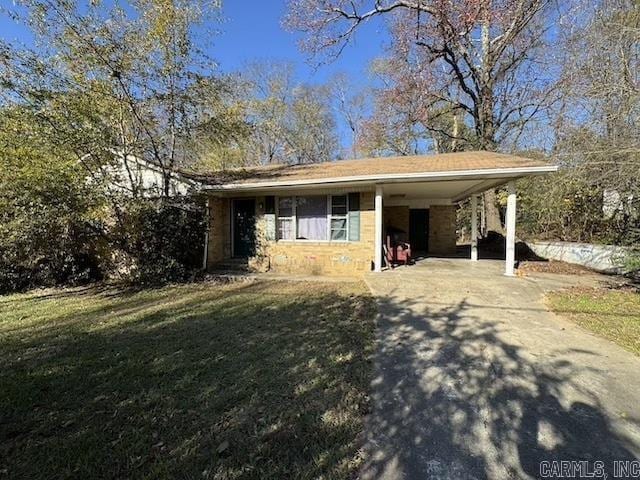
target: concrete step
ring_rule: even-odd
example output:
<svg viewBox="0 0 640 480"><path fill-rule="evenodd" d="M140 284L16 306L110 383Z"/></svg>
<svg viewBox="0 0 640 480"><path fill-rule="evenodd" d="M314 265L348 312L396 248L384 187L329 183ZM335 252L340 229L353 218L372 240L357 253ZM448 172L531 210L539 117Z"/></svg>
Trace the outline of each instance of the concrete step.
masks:
<svg viewBox="0 0 640 480"><path fill-rule="evenodd" d="M248 260L246 259L226 259L213 265L212 270L214 271L237 272L245 272L249 271Z"/></svg>

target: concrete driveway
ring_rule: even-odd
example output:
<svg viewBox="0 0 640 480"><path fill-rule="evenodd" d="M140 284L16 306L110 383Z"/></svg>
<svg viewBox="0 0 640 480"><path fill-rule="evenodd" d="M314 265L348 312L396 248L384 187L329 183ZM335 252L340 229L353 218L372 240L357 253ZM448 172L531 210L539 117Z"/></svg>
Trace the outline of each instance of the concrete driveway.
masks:
<svg viewBox="0 0 640 480"><path fill-rule="evenodd" d="M485 260L475 263L461 259L444 260L428 259L418 264L368 276L366 280L379 302L378 343L373 390L373 410L367 422L366 462L361 475L363 479L483 479L542 478L540 462L581 461L585 474L597 469L601 460L611 479L615 460L628 461L640 458L640 358L549 313L543 305L544 291L580 284L596 284L600 277L539 274L533 277L511 278L502 276L503 262ZM542 465L543 473L559 464L551 463Z"/></svg>

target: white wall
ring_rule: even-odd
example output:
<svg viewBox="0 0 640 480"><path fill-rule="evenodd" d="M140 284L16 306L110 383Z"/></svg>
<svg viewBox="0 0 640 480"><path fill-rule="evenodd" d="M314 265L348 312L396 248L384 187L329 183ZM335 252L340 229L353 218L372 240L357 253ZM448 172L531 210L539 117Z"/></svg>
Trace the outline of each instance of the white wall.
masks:
<svg viewBox="0 0 640 480"><path fill-rule="evenodd" d="M582 243L566 242L549 242L537 241L526 243L536 255L548 259L563 261L584 266L600 272L611 273L622 273L624 260L627 249L623 247L608 245L598 245Z"/></svg>
<svg viewBox="0 0 640 480"><path fill-rule="evenodd" d="M124 192L131 192L134 188L138 190L140 195L144 197L153 197L162 195L162 188L164 181L163 176L159 167L149 165L132 157L123 158L121 157L116 157L119 161L112 166L109 173L113 175L114 183L114 187L119 188ZM172 174L169 187L169 195L173 196L180 195L185 195L189 193L191 185L179 178L177 174Z"/></svg>

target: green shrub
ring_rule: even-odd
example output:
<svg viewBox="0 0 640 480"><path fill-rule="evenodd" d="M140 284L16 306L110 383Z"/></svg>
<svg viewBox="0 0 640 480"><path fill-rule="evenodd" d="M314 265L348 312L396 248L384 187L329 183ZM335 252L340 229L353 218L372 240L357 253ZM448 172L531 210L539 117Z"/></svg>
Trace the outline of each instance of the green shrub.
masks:
<svg viewBox="0 0 640 480"><path fill-rule="evenodd" d="M118 270L122 278L134 283L155 284L171 281L184 281L192 277L202 266L205 230L204 208L200 204L186 198L174 199L143 199L129 200L123 210L121 223L112 232L112 242L123 254L117 255L112 268Z"/></svg>
<svg viewBox="0 0 640 480"><path fill-rule="evenodd" d="M24 123L22 118L14 118L7 113L0 122L0 292L19 290L39 286L80 283L101 278L98 262L95 252L101 238L101 221L97 214L101 200L96 193L88 188L85 173L75 158L45 141Z"/></svg>
<svg viewBox="0 0 640 480"><path fill-rule="evenodd" d="M634 248L628 255L625 260L625 269L630 273L635 273L640 271L640 250Z"/></svg>
<svg viewBox="0 0 640 480"><path fill-rule="evenodd" d="M68 284L79 284L101 279L102 275L95 252L95 246L100 240L99 236L92 234L90 225L72 215L63 215L53 216L58 212L49 207L42 207L27 214L21 212L5 223L6 215L0 220L3 224L0 228L0 292L22 290L35 287Z"/></svg>
<svg viewBox="0 0 640 480"><path fill-rule="evenodd" d="M22 111L6 110L0 121L0 293L44 286L79 284L103 279L113 275L131 281L154 283L189 279L201 266L204 236L203 207L188 199L135 199L109 195L104 183L89 180L90 174L77 157L61 146L50 143L50 132L33 117Z"/></svg>

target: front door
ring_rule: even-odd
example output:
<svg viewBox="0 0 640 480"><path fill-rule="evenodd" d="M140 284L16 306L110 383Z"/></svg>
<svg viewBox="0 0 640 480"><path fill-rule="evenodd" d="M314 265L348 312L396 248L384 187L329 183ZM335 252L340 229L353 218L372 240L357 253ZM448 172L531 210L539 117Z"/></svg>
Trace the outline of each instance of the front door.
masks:
<svg viewBox="0 0 640 480"><path fill-rule="evenodd" d="M428 251L429 209L410 209L410 217L409 234L412 251L418 254L426 254Z"/></svg>
<svg viewBox="0 0 640 480"><path fill-rule="evenodd" d="M233 221L232 225L233 231L233 256L237 258L246 258L255 255L255 199L235 199L233 202Z"/></svg>

